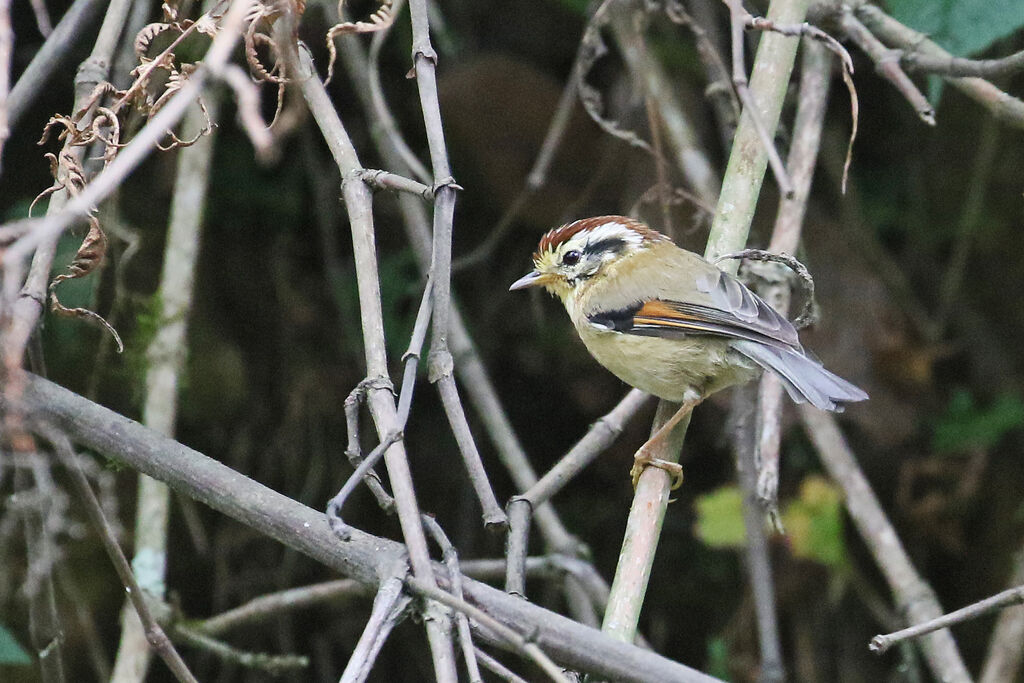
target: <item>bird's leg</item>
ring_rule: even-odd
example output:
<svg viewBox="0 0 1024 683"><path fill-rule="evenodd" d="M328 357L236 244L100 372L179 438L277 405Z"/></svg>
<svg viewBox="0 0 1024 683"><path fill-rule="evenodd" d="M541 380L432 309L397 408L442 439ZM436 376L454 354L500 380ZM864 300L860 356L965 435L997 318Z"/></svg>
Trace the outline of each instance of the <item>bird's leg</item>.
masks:
<svg viewBox="0 0 1024 683"><path fill-rule="evenodd" d="M704 399L699 395L694 398L685 398L674 415L659 428L635 453L633 466L630 473L634 489L637 485L641 474L646 467L651 466L660 468L669 473L672 478L671 490L675 490L681 486L683 479L681 464L657 457L658 453L662 452L669 434L679 422L690 414L694 408Z"/></svg>

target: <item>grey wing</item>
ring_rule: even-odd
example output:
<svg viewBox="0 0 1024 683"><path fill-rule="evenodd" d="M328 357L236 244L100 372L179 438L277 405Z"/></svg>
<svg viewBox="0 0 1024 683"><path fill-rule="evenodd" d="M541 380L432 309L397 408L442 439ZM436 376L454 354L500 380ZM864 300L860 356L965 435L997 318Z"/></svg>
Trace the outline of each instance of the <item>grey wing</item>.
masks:
<svg viewBox="0 0 1024 683"><path fill-rule="evenodd" d="M699 315L706 320L744 329L790 346L800 347L797 331L789 321L743 284L728 274L714 268L714 273L710 270L697 276L695 283L697 290L710 298L711 306L674 301L672 306L684 313Z"/></svg>

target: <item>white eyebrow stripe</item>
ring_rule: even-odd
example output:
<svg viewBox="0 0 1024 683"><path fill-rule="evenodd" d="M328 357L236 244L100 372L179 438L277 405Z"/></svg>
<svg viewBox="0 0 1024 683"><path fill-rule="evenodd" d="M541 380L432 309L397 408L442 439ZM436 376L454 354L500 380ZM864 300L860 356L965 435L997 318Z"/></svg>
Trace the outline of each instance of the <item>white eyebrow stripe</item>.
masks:
<svg viewBox="0 0 1024 683"><path fill-rule="evenodd" d="M643 235L619 222L609 221L588 230L584 230L571 237L569 242L574 248L584 249L588 244L602 241L615 239L631 245L639 245L643 240Z"/></svg>

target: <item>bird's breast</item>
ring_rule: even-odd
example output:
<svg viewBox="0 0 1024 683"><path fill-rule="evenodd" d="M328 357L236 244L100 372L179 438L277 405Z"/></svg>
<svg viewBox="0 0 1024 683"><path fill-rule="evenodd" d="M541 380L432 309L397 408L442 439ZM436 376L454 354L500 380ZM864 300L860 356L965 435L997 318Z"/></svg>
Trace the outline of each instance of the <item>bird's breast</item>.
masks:
<svg viewBox="0 0 1024 683"><path fill-rule="evenodd" d="M628 384L664 399L679 402L690 389L706 395L725 387L749 379L753 372L749 365L736 357L735 352L730 351L727 340L701 335L670 339L627 334L599 329L585 321L576 327L587 349L599 363Z"/></svg>

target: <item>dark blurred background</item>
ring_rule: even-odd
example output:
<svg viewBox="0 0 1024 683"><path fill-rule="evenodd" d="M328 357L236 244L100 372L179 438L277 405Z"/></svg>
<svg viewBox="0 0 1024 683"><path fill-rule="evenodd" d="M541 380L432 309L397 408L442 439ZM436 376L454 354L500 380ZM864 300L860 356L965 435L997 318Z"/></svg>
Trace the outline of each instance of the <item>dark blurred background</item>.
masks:
<svg viewBox="0 0 1024 683"><path fill-rule="evenodd" d="M846 435L915 563L949 610L1006 588L1024 528L1023 392L1024 262L1018 246L1024 224L1022 132L993 123L986 112L951 88L942 89L935 128L926 127L853 48L861 108L849 192L841 194L838 183L850 125L849 99L836 73L800 256L817 282L821 320L802 337L830 368L868 390L872 399L839 416ZM228 104L219 121L177 439L319 510L349 475L342 402L364 373L351 245L334 166L309 119L286 140L280 160L259 165ZM695 251L703 251L708 216L689 202L673 205L668 227L658 201L640 201L658 179L652 156L605 134L577 107L548 179L481 259L456 273L452 289L508 413L538 472L547 470L628 390L588 356L558 303L542 294L508 294L507 285L530 268L530 254L542 232L567 220L605 213L634 213ZM523 188L572 64L586 18L581 0L531 0L497 3L451 0L436 3L441 104L455 178L461 186L455 221L455 257L469 253L484 242ZM887 588L790 410L784 435L781 498L790 535L772 539L782 635L793 681L904 681L924 667L896 651L877 658L866 649L890 603ZM726 397L699 408L684 448L685 483L669 510L640 628L656 650L689 665L737 681L754 680L757 655L753 607L733 529L739 522ZM109 318L126 340L126 352L116 356L103 332L76 321L47 317L42 336L50 378L137 419L174 176L175 153L152 155L111 201L111 249L103 273L62 286L65 304L90 306ZM205 617L266 592L336 577L323 567L207 509L190 504L173 510L169 587L185 616ZM421 507L435 514L465 559L501 556L503 541L485 532L437 396L425 381L416 396L406 437ZM73 499L63 533L61 597L72 681L96 679L90 656L113 658L123 591ZM603 577L611 580L632 492L626 472L654 414L650 403L609 450L553 500L567 527L585 543ZM338 609L323 607L231 638L244 649L308 654L314 665L290 680L337 680L366 620L368 601ZM6 143L0 198L4 219L23 217L32 198L52 182L37 139L49 115L69 111L75 65L88 53L91 32ZM379 193L374 200L386 328L395 373L411 332L422 284L393 195ZM727 152L704 92L707 81L688 30L659 19L649 36L720 174ZM382 52L381 74L389 102L415 152L427 158L414 82L403 77L411 67L407 10L399 18ZM643 97L614 49L587 76L603 93L612 119L650 139ZM0 623L25 644L24 548L17 533L1 524ZM372 680L421 681L433 676L422 630L405 624L387 644ZM352 84L340 68L329 88L366 167L380 167ZM366 531L398 538L398 528L362 489L346 508L347 520ZM322 70L334 8L310 4L300 30ZM984 657L993 616L955 628L962 654L975 672ZM516 492L478 419L469 411L474 434L501 502ZM17 75L42 43L26 5L14 7ZM235 681L267 678L185 650L200 680ZM749 246L767 246L778 192L769 178L762 195ZM129 548L135 473L116 470L116 499ZM1005 55L1024 47L1019 31L993 44L985 55ZM557 593L531 583L533 600L562 609ZM33 668L0 668L3 680L36 680ZM724 6L707 0L705 10L726 31ZM69 260L82 236L68 235L57 264ZM778 143L785 150L793 107L786 107ZM1000 83L1017 96L1024 94L1024 77ZM158 661L149 680L172 680ZM968 255L961 273L952 255L964 247ZM354 17L373 5L352 3ZM55 18L66 4L48 5Z"/></svg>

